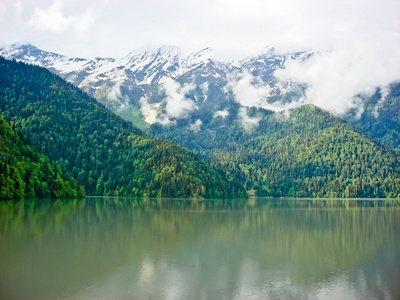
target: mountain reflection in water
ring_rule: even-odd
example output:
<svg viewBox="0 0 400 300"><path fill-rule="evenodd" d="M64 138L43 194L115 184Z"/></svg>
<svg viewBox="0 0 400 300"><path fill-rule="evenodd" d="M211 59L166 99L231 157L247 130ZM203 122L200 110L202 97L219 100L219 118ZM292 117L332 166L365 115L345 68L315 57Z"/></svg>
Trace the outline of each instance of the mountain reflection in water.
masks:
<svg viewBox="0 0 400 300"><path fill-rule="evenodd" d="M0 299L215 299L400 299L400 200L310 200L278 199L194 201L190 200L160 199L91 198L77 200L35 200L0 202Z"/></svg>

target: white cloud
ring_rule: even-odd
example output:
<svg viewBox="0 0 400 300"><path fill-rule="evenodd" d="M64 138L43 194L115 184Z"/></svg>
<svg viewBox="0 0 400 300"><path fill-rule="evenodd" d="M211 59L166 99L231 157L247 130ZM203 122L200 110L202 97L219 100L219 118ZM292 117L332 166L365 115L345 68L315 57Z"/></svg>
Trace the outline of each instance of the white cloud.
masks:
<svg viewBox="0 0 400 300"><path fill-rule="evenodd" d="M118 108L119 111L126 109L129 105L129 98L127 95L123 96L122 97L121 90L121 82L118 82L111 87L107 89L107 97L108 99L118 103L120 105Z"/></svg>
<svg viewBox="0 0 400 300"><path fill-rule="evenodd" d="M284 110L280 111L276 111L275 113L275 117L279 120L287 120L290 116L290 110Z"/></svg>
<svg viewBox="0 0 400 300"><path fill-rule="evenodd" d="M249 115L248 117L248 112L246 107L241 107L239 110L238 114L239 120L240 118L241 123L245 130L250 132L257 128L260 120L261 119L256 117L252 118Z"/></svg>
<svg viewBox="0 0 400 300"><path fill-rule="evenodd" d="M151 112L151 107L146 96L144 96L139 100L140 106L140 110L142 114L143 117L145 118L149 116Z"/></svg>
<svg viewBox="0 0 400 300"><path fill-rule="evenodd" d="M63 7L64 3L57 1L52 4L49 8L45 9L39 8L35 8L33 14L27 23L27 26L32 27L40 31L49 31L55 33L60 33L65 31L71 27L79 37L82 38L86 37L88 35L90 27L94 23L95 19L93 10L89 7L85 12L81 14L71 15L66 16L63 11Z"/></svg>
<svg viewBox="0 0 400 300"><path fill-rule="evenodd" d="M156 123L157 121L157 108L159 107L160 103L158 103L151 105L148 100L148 98L147 96L143 96L139 101L140 106L140 110L142 114L143 118L147 123L152 124Z"/></svg>
<svg viewBox="0 0 400 300"><path fill-rule="evenodd" d="M6 15L7 11L7 7L5 3L0 2L0 21L2 21L4 16Z"/></svg>
<svg viewBox="0 0 400 300"><path fill-rule="evenodd" d="M305 98L301 100L301 104L306 103L311 103L338 116L342 115L352 108L361 108L361 99L356 95L363 94L369 94L374 93L377 87L384 87L393 82L400 79L400 44L393 44L391 49L387 49L385 45L359 43L359 44L324 52L316 53L309 60L302 62L292 60L285 63L285 69L275 71L275 76L279 79L285 81L292 81L305 84L308 86L305 94Z"/></svg>
<svg viewBox="0 0 400 300"><path fill-rule="evenodd" d="M378 102L377 104L372 111L372 113L376 119L377 118L379 117L379 110L382 106L383 104L386 100L388 95L389 95L390 91L389 86L381 88L380 95L381 93L381 98Z"/></svg>
<svg viewBox="0 0 400 300"><path fill-rule="evenodd" d="M161 87L161 91L165 92L166 98L165 97L166 105L166 109L165 107L167 117L176 118L181 118L186 117L189 113L195 109L195 105L193 101L187 98L186 95L191 91L195 89L195 86L191 84L186 84L182 86L177 82L167 77Z"/></svg>
<svg viewBox="0 0 400 300"><path fill-rule="evenodd" d="M400 2L393 0L326 0L322 1L310 0L245 0L216 0L212 1L201 1L197 8L200 15L205 15L208 22L203 26L203 30L198 30L196 37L200 39L206 39L211 46L216 50L216 54L220 57L226 57L230 52L234 51L241 56L245 53L253 52L267 45L272 45L280 52L297 51L303 49L329 49L341 43L345 44L360 39L369 41L380 40L383 32L392 32L399 33L400 27L399 20ZM193 21L188 24L188 31L193 30L193 23L198 19L193 17ZM205 32L212 32L208 37L204 36Z"/></svg>
<svg viewBox="0 0 400 300"><path fill-rule="evenodd" d="M208 81L204 82L204 83L200 85L200 87L204 95L207 95L209 86L209 82Z"/></svg>
<svg viewBox="0 0 400 300"><path fill-rule="evenodd" d="M243 74L239 74L239 79L231 77L229 80L229 87L232 91L234 95L237 102L244 106L252 107L253 106L257 107L261 107L265 105L267 100L270 95L271 89L269 85L263 84L261 80L251 75L249 72L245 71Z"/></svg>
<svg viewBox="0 0 400 300"><path fill-rule="evenodd" d="M21 0L24 7L21 21L25 24L31 18L30 28L39 29L34 32L28 28L20 28L14 14L9 12L5 15L0 34L3 44L28 40L32 43L46 49L61 50L60 44L65 55L83 57L105 56L110 57L120 57L132 50L150 45L175 45L180 47L185 54L207 47L215 49L216 58L223 60L239 59L256 52L268 45L273 45L278 52L297 51L303 49L315 49L322 50L334 48L339 44L350 44L357 40L368 42L377 41L390 48L394 40L399 40L400 26L400 1L394 0L300 0L188 0L184 1L172 0L131 1L121 0L108 1L88 0L37 0L33 1ZM88 32L90 26L90 34L84 43L75 35L69 34L48 37L48 32L65 32L68 28L72 32ZM17 0L1 0L0 5L11 9ZM95 14L97 21L95 27L90 25ZM384 37L391 36L391 40Z"/></svg>
<svg viewBox="0 0 400 300"><path fill-rule="evenodd" d="M121 96L121 90L120 92L121 83L115 83L110 89L109 87L108 94L108 99L115 101L120 102Z"/></svg>
<svg viewBox="0 0 400 300"><path fill-rule="evenodd" d="M196 132L200 131L202 123L203 122L199 119L198 119L194 122L196 123L190 124L190 130L194 130L192 131Z"/></svg>
<svg viewBox="0 0 400 300"><path fill-rule="evenodd" d="M20 0L16 2L15 7L15 13L16 19L18 23L21 23L21 19L23 10L23 4L21 0Z"/></svg>
<svg viewBox="0 0 400 300"><path fill-rule="evenodd" d="M213 116L213 118L216 118L220 116L220 117L224 118L228 116L229 115L229 111L225 109L225 110L216 111Z"/></svg>
<svg viewBox="0 0 400 300"><path fill-rule="evenodd" d="M301 104L295 102L283 104L278 101L272 104L267 102L269 97L271 96L272 89L269 85L264 83L261 79L253 76L246 70L243 74L236 74L236 76L230 76L229 81L229 87L232 91L236 101L243 106L248 107L255 107L262 108L274 111L281 111L293 108L298 106Z"/></svg>
<svg viewBox="0 0 400 300"><path fill-rule="evenodd" d="M159 124L163 126L168 126L175 125L177 124L176 120L171 120L165 115L160 115L162 116L158 116L158 117L155 121L155 123Z"/></svg>

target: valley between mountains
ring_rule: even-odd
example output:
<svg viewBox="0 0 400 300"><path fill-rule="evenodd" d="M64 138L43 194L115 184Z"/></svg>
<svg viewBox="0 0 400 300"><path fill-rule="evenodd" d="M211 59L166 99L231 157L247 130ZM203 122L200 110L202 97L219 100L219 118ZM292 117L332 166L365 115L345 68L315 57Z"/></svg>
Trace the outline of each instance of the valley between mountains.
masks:
<svg viewBox="0 0 400 300"><path fill-rule="evenodd" d="M400 193L400 84L395 82L384 90L378 88L372 95L358 95L358 106L350 109L340 116L303 101L307 85L280 80L273 75L289 60L305 61L314 55L312 51L278 55L269 47L265 53L236 62L224 63L214 60L210 48L181 59L177 48L169 47L150 51L136 51L121 59L94 59L68 58L58 54L43 51L31 45L14 45L0 50L0 110L1 117L0 148L0 199L40 197L74 197L87 195L106 196L219 198L246 197L249 191L254 191L258 196L317 197L343 198L360 197L399 197Z"/></svg>

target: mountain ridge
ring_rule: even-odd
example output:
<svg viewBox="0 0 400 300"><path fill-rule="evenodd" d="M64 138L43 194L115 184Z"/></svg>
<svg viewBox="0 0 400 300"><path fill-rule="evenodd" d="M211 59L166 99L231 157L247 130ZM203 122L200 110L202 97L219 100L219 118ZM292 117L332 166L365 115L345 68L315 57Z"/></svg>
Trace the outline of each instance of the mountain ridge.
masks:
<svg viewBox="0 0 400 300"><path fill-rule="evenodd" d="M211 48L206 48L181 58L178 48L172 46L150 50L137 50L120 59L110 58L98 58L92 59L70 58L49 52L49 58L45 59L45 52L31 45L20 45L16 44L0 50L0 55L8 59L15 59L45 67L88 93L116 113L143 129L149 126L142 122L146 117L143 112L143 106L139 100L146 99L147 107L153 114L157 114L157 108L164 100L162 93L165 84L171 79L183 87L188 86L192 87L188 96L198 108L203 106L214 107L229 98L229 91L233 85L232 81L239 81L242 74L250 74L264 87L271 85L270 94L275 97L270 101L276 102L283 98L288 84L277 83L272 74L278 68L282 68L285 59L300 59L312 54L311 52L295 53L284 55L275 54L273 48L269 47L262 53L256 56L230 62L222 62L215 59ZM297 93L301 89L295 89Z"/></svg>

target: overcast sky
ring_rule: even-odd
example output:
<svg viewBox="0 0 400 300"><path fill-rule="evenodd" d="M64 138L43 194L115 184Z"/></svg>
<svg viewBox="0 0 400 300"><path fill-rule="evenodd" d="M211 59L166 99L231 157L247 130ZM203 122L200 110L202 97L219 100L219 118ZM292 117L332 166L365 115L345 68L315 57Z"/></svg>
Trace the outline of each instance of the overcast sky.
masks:
<svg viewBox="0 0 400 300"><path fill-rule="evenodd" d="M371 44L398 49L400 44L400 0L130 0L16 0L0 0L0 46L4 46L17 42L29 42L42 49L71 56L86 57L122 57L134 49L164 45L177 45L185 54L207 47L213 48L217 57L228 60L261 51L265 46L274 46L278 52L286 52L312 48L322 50Z"/></svg>

